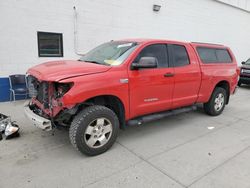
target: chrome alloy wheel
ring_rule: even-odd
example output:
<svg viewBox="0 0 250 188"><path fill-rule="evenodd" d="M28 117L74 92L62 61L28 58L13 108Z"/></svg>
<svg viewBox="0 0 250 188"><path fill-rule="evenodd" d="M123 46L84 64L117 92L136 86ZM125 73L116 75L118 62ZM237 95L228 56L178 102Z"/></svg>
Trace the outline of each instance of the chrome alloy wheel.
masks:
<svg viewBox="0 0 250 188"><path fill-rule="evenodd" d="M104 146L110 139L113 131L112 124L107 118L98 118L89 123L89 124L86 129L84 135L84 139L86 144L91 148L98 148Z"/></svg>
<svg viewBox="0 0 250 188"><path fill-rule="evenodd" d="M220 111L223 107L225 102L225 98L223 94L221 93L220 93L216 96L215 100L215 104L214 107L216 111Z"/></svg>

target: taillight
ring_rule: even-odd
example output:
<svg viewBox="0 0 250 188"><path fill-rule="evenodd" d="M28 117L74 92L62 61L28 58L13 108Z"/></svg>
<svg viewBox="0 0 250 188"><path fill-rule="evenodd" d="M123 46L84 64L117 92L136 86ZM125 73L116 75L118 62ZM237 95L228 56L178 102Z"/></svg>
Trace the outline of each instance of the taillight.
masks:
<svg viewBox="0 0 250 188"><path fill-rule="evenodd" d="M55 89L55 98L59 98L63 96L65 94L72 88L73 84L74 83L55 83L54 87Z"/></svg>

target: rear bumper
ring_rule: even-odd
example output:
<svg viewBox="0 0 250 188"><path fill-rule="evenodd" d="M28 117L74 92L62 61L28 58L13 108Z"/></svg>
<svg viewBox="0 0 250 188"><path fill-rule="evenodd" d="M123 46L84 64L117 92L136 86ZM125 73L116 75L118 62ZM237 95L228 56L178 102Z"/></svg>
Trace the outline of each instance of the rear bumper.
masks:
<svg viewBox="0 0 250 188"><path fill-rule="evenodd" d="M27 118L31 121L33 125L43 130L49 131L52 130L52 124L50 120L40 116L36 114L31 110L29 106L29 102L26 102L24 106L24 111Z"/></svg>

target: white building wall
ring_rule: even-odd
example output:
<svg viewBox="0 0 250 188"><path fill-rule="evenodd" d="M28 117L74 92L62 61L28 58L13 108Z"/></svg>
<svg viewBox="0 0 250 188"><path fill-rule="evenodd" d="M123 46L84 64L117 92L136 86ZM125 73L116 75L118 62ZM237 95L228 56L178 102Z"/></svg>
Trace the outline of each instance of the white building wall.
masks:
<svg viewBox="0 0 250 188"><path fill-rule="evenodd" d="M224 3L225 3L238 8L242 9L246 11L249 11L250 13L250 0L216 0Z"/></svg>
<svg viewBox="0 0 250 188"><path fill-rule="evenodd" d="M76 0L72 1L66 0L13 0L3 1L0 1L0 77L5 77L10 74L15 73L24 73L30 67L39 63L50 60L65 59L74 59L78 58L74 51L74 17L73 6L76 6L78 14L78 52L85 53L92 48L101 43L106 41L125 38L156 38L176 40L208 42L225 44L231 47L235 54L238 61L240 62L250 57L250 13L219 2L215 0L135 0ZM48 58L38 57L37 31L54 32L63 33L64 58ZM158 4L162 6L160 12L153 12L152 9L153 4Z"/></svg>

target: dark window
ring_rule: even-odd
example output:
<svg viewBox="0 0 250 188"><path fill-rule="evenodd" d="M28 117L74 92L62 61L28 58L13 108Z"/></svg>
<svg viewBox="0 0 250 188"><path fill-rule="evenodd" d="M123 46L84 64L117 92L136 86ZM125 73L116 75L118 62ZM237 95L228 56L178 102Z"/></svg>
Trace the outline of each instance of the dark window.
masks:
<svg viewBox="0 0 250 188"><path fill-rule="evenodd" d="M198 47L197 50L201 60L205 63L228 63L232 62L232 59L229 53L226 49L216 49L212 48Z"/></svg>
<svg viewBox="0 0 250 188"><path fill-rule="evenodd" d="M228 62L232 62L231 56L229 54L227 50L223 49L217 49L216 51L216 55L218 59L219 62L226 62L224 63Z"/></svg>
<svg viewBox="0 0 250 188"><path fill-rule="evenodd" d="M162 44L154 44L156 45L151 45L144 48L137 57L135 61L135 63L139 62L140 58L143 57L154 57L156 58L158 62L158 66L159 68L164 67L168 67L168 58L167 49L166 45Z"/></svg>
<svg viewBox="0 0 250 188"><path fill-rule="evenodd" d="M173 60L173 66L175 67L179 67L189 65L189 59L185 46L179 45L170 45L172 46Z"/></svg>
<svg viewBox="0 0 250 188"><path fill-rule="evenodd" d="M214 49L208 48L198 48L198 53L201 59L204 63L212 63L217 61L216 53Z"/></svg>
<svg viewBox="0 0 250 188"><path fill-rule="evenodd" d="M38 32L37 34L38 40L38 51L39 57L63 57L63 43L62 34L58 33L39 32Z"/></svg>

